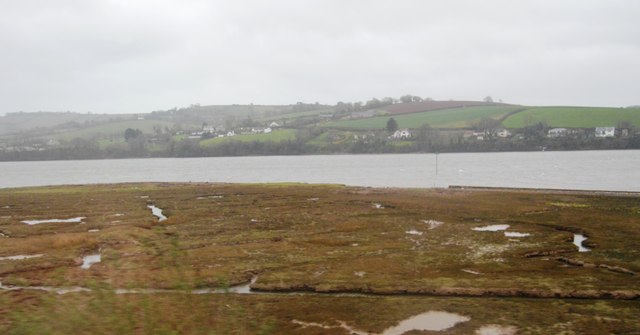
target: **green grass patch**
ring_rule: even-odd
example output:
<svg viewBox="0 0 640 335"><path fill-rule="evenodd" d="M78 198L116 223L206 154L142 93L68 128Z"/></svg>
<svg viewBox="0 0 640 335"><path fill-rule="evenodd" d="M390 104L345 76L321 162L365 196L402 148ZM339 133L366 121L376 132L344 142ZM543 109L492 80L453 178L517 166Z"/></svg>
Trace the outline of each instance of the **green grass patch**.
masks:
<svg viewBox="0 0 640 335"><path fill-rule="evenodd" d="M389 144L394 147L408 147L414 144L414 142L408 141L393 141L389 142Z"/></svg>
<svg viewBox="0 0 640 335"><path fill-rule="evenodd" d="M251 142L255 141L260 142L280 142L288 140L294 140L296 136L296 130L292 129L283 129L281 130L276 130L269 133L255 134L239 135L231 137L215 138L204 140L200 142L200 145L204 147L209 147L217 145L221 143L237 141L235 142Z"/></svg>
<svg viewBox="0 0 640 335"><path fill-rule="evenodd" d="M557 202L550 202L549 205L557 207L574 208L585 208L590 207L586 204L575 203Z"/></svg>
<svg viewBox="0 0 640 335"><path fill-rule="evenodd" d="M612 108L590 107L534 107L510 116L503 121L504 125L509 128L521 128L539 122L545 122L552 127L583 128L589 128L611 126L615 126L620 121L629 121L638 128L640 125L640 108Z"/></svg>
<svg viewBox="0 0 640 335"><path fill-rule="evenodd" d="M444 128L467 128L472 126L476 122L484 118L488 118L499 119L509 113L522 108L518 106L483 106L477 107L456 108L418 113L399 115L393 116L400 128L418 128L425 124L429 124L431 127ZM331 122L326 125L328 127L366 129L381 129L385 128L390 116L384 116L357 120L348 120Z"/></svg>
<svg viewBox="0 0 640 335"><path fill-rule="evenodd" d="M269 116L261 119L263 121L274 121L288 119L293 119L302 117L306 117L319 115L324 114L333 114L335 110L334 108L325 108L321 109L308 111L298 112L287 113Z"/></svg>

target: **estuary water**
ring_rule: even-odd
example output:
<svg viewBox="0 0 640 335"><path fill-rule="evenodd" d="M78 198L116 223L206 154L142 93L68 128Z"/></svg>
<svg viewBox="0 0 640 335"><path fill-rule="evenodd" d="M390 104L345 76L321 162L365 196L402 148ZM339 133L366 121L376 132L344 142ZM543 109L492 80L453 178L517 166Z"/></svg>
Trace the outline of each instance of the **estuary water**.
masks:
<svg viewBox="0 0 640 335"><path fill-rule="evenodd" d="M0 162L0 188L50 185L137 182L277 182L332 183L361 186L388 187L447 187L452 185L622 191L640 192L640 150L611 151L469 153L425 154L329 155L291 156L216 157L210 158L165 158L98 160L19 162Z"/></svg>

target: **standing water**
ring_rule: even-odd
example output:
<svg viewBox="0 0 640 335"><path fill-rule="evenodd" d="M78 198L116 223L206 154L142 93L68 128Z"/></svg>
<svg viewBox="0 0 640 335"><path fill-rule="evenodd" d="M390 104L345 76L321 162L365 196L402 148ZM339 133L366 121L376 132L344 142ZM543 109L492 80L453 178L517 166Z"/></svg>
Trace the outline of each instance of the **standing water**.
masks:
<svg viewBox="0 0 640 335"><path fill-rule="evenodd" d="M574 234L573 244L577 246L579 252L588 252L592 250L590 248L584 247L582 243L587 239L583 234Z"/></svg>
<svg viewBox="0 0 640 335"><path fill-rule="evenodd" d="M93 254L91 255L87 255L83 257L83 263L81 266L82 269L89 269L93 264L101 262L101 255L99 254Z"/></svg>
<svg viewBox="0 0 640 335"><path fill-rule="evenodd" d="M167 218L163 213L162 209L159 208L153 205L148 205L147 207L151 209L154 216L158 217L158 221L161 222L165 220L167 220Z"/></svg>

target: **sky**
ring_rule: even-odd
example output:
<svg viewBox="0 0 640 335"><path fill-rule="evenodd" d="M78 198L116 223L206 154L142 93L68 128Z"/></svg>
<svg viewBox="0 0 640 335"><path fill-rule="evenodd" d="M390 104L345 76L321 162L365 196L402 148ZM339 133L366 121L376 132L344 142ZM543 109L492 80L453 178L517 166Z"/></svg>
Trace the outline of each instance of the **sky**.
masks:
<svg viewBox="0 0 640 335"><path fill-rule="evenodd" d="M457 0L441 1L419 0L238 0L234 1L162 0L0 0L0 115L10 112L63 111L102 113L142 113L198 104L289 104L299 102L334 104L339 101L359 101L410 94L441 100L481 100L487 96L509 103L532 105L630 106L640 104L640 0Z"/></svg>

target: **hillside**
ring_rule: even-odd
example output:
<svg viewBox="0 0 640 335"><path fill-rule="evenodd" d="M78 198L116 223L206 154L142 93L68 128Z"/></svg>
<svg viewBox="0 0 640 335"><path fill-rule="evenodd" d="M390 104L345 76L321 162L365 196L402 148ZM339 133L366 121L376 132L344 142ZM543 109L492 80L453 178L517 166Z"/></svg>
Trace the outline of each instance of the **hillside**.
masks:
<svg viewBox="0 0 640 335"><path fill-rule="evenodd" d="M640 108L572 107L542 107L475 101L422 101L417 97L411 97L411 102L402 103L390 98L369 100L365 103L338 103L334 106L299 103L288 105L228 105L192 106L132 115L102 115L71 113L12 113L0 118L0 160L74 159L91 158L214 156L307 154L416 152L449 151L459 152L490 151L617 149L640 148ZM595 134L595 127L618 127L616 131L603 138ZM387 124L392 117L399 128L406 130L399 135L388 131ZM571 128L560 136L549 136L549 130L556 127Z"/></svg>
<svg viewBox="0 0 640 335"><path fill-rule="evenodd" d="M88 125L105 122L112 122L135 119L137 115L125 114L88 114L65 112L43 112L27 113L19 112L17 113L9 113L4 116L0 116L0 136L13 134L38 128L72 128L84 125Z"/></svg>
<svg viewBox="0 0 640 335"><path fill-rule="evenodd" d="M608 126L613 127L619 123L625 121L630 123L637 127L640 127L640 108L614 108L592 107L530 107L520 112L512 115L503 121L503 125L508 128L521 128L539 122L545 122L552 127L581 128L591 128Z"/></svg>
<svg viewBox="0 0 640 335"><path fill-rule="evenodd" d="M398 115L394 115L360 119L354 120L343 120L326 123L326 127L361 129L384 129L389 118L392 117L397 121L400 128L418 128L426 124L438 128L472 128L473 124L484 118L500 119L508 114L523 109L519 106L505 105L488 105L484 106L463 107L442 109ZM412 110L412 106L403 110ZM402 108L396 108L395 111L402 110Z"/></svg>
<svg viewBox="0 0 640 335"><path fill-rule="evenodd" d="M503 106L506 104L499 103L475 101L440 101L429 100L425 101L394 104L382 108L390 114L401 114L421 112L438 110L449 109L453 109L478 106Z"/></svg>

